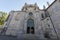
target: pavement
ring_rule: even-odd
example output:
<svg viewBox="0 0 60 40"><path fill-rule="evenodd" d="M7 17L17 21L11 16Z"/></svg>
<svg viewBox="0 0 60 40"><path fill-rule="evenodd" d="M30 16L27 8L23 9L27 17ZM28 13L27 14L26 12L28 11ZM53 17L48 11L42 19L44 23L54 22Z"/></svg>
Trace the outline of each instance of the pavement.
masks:
<svg viewBox="0 0 60 40"><path fill-rule="evenodd" d="M18 38L16 36L12 36L0 35L0 40L18 40Z"/></svg>
<svg viewBox="0 0 60 40"><path fill-rule="evenodd" d="M44 40L42 39L39 39L35 38L29 39L29 37L25 38L21 37L23 38L18 38L17 36L5 35L0 35L0 40ZM48 39L44 39L45 40L46 40ZM52 39L55 40L57 39ZM50 40L51 40L51 39L50 38Z"/></svg>
<svg viewBox="0 0 60 40"><path fill-rule="evenodd" d="M17 36L10 36L12 35L8 36L4 35L0 35L0 40L32 40L32 39L28 39L24 38L25 39L21 38L17 38ZM34 40L40 40L38 39L33 39Z"/></svg>

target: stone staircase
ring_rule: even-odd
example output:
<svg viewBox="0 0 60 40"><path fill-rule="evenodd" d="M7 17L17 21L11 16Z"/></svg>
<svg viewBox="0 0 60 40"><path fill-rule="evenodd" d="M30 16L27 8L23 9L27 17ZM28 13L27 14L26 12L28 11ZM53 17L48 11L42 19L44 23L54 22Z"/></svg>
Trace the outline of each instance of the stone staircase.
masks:
<svg viewBox="0 0 60 40"><path fill-rule="evenodd" d="M20 35L19 34L18 39L27 40L47 40L47 39L39 35L31 34L22 34L24 35Z"/></svg>

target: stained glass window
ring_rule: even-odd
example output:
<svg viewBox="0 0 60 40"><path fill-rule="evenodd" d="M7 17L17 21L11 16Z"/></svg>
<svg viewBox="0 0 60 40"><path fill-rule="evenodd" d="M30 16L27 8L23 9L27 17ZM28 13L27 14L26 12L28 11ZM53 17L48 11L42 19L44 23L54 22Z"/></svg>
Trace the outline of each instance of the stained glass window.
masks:
<svg viewBox="0 0 60 40"><path fill-rule="evenodd" d="M28 27L34 27L34 20L32 19L28 19L27 24Z"/></svg>

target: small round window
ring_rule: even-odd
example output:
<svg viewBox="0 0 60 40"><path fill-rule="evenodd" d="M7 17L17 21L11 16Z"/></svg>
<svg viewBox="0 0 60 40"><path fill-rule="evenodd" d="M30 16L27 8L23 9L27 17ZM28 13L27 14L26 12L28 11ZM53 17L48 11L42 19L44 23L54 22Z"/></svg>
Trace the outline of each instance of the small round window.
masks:
<svg viewBox="0 0 60 40"><path fill-rule="evenodd" d="M32 16L34 14L31 12L30 11L29 16Z"/></svg>

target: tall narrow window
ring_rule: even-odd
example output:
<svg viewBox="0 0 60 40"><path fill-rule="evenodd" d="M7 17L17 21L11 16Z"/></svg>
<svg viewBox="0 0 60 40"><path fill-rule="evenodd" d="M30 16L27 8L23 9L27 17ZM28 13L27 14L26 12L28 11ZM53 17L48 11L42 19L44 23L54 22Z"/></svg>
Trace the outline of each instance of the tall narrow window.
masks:
<svg viewBox="0 0 60 40"><path fill-rule="evenodd" d="M49 13L46 11L45 13L45 17L49 17Z"/></svg>
<svg viewBox="0 0 60 40"><path fill-rule="evenodd" d="M41 17L44 18L44 16L45 15L41 14Z"/></svg>
<svg viewBox="0 0 60 40"><path fill-rule="evenodd" d="M34 20L32 19L28 19L27 22L27 33L35 34L34 33Z"/></svg>
<svg viewBox="0 0 60 40"><path fill-rule="evenodd" d="M43 12L41 15L43 21L44 17Z"/></svg>

